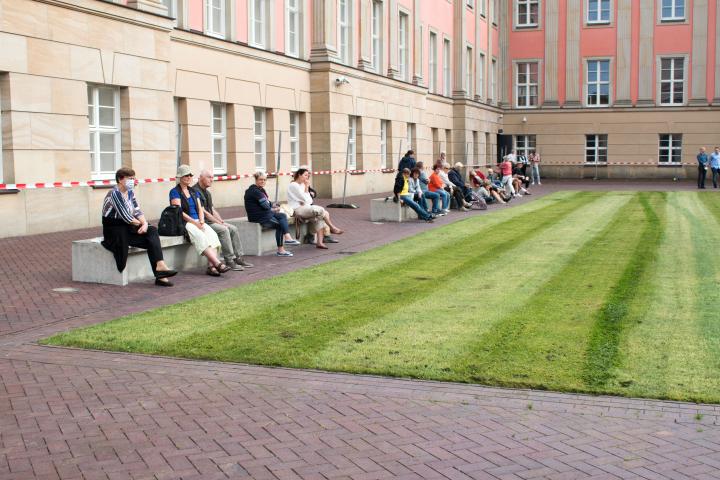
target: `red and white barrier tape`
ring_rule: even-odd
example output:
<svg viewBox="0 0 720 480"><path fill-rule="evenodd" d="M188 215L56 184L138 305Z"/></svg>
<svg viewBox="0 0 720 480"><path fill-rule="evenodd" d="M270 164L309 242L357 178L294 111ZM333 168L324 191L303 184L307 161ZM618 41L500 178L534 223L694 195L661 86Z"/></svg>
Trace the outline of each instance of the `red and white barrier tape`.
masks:
<svg viewBox="0 0 720 480"><path fill-rule="evenodd" d="M114 180L91 180L87 181L53 182L24 183L10 184L0 183L0 190L17 190L40 189L81 187L106 186L117 184ZM254 174L239 174L237 175L222 175L213 177L217 181L225 181L252 178ZM167 183L176 181L175 177L157 178L136 179L139 184L156 183ZM395 169L367 169L365 170L348 170L348 173L353 174L381 172L391 172ZM321 170L312 172L313 175L323 175L345 173L345 169L341 170ZM268 172L268 176L292 176L294 172Z"/></svg>

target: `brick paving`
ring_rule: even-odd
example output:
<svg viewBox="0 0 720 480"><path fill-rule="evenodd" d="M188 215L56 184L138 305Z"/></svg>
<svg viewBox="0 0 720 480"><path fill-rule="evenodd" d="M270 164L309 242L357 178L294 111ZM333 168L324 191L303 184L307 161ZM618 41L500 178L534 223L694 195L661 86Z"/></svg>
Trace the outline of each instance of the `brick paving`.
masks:
<svg viewBox="0 0 720 480"><path fill-rule="evenodd" d="M428 229L427 223L379 224L369 223L369 199L377 195L353 198L360 210L332 210L338 224L351 228L328 253L302 246L291 260L272 257L252 258L257 268L216 279L194 272L180 274L173 289L160 289L147 282L120 287L72 283L70 276L70 241L99 234L99 228L0 240L0 479L176 479L252 478L261 479L499 478L503 479L570 478L720 478L720 406L567 394L218 363L38 346L37 339L65 329L96 323L124 314L178 301L188 296L208 293L343 256ZM693 189L689 183L552 182L511 207L560 189ZM439 226L483 211L442 217ZM78 287L78 293L54 293L56 287ZM241 209L226 209L224 216L242 215Z"/></svg>

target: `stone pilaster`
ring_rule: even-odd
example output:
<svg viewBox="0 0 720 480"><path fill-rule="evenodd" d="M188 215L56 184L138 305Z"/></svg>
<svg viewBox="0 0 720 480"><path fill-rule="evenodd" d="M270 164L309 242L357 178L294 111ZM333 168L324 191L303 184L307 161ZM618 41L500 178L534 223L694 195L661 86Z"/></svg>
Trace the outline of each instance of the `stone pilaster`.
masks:
<svg viewBox="0 0 720 480"><path fill-rule="evenodd" d="M475 77L475 94L474 99L477 101L481 101L486 98L485 87L487 77L484 72L485 66L480 64L480 60L481 48L480 50L481 41L480 26L481 22L480 7L479 2L483 2L486 0L477 0L475 3L475 37L474 42L475 46L474 53L476 74ZM485 63L487 63L487 53L485 56Z"/></svg>
<svg viewBox="0 0 720 480"><path fill-rule="evenodd" d="M558 70L558 46L559 0L546 0L545 27L545 55L543 107L558 107L558 80L557 76Z"/></svg>
<svg viewBox="0 0 720 480"><path fill-rule="evenodd" d="M392 78L400 78L400 73L398 69L398 47L398 30L399 14L397 0L389 0L388 2L389 48L385 51L389 51L388 64L388 75Z"/></svg>
<svg viewBox="0 0 720 480"><path fill-rule="evenodd" d="M653 93L656 83L653 77L654 58L653 57L653 39L655 20L654 6L655 0L640 0L640 22L639 45L639 62L638 69L639 73L638 84L638 106L647 105L645 106L653 105Z"/></svg>
<svg viewBox="0 0 720 480"><path fill-rule="evenodd" d="M631 25L632 5L632 0L618 0L617 27L617 56L616 69L615 106L631 106L631 93L630 89L631 81L631 57L632 53L631 49L632 39Z"/></svg>
<svg viewBox="0 0 720 480"><path fill-rule="evenodd" d="M312 61L327 61L336 59L337 53L336 39L337 35L335 9L336 11L336 0L313 0L313 11L312 20L313 24L312 33L312 41L310 57Z"/></svg>
<svg viewBox="0 0 720 480"><path fill-rule="evenodd" d="M498 15L498 25L500 32L499 46L500 56L498 60L496 84L497 94L497 101L501 107L505 107L509 106L508 95L507 71L512 71L509 56L509 36L508 32L512 27L512 19L508 15L508 0L497 0L496 4L499 9Z"/></svg>
<svg viewBox="0 0 720 480"><path fill-rule="evenodd" d="M411 45L413 49L413 55L411 56L413 63L412 73L413 71L412 83L416 85L421 85L423 82L423 73L422 69L423 63L423 34L420 21L421 15L420 16L421 0L414 0L413 5L413 25L412 32L413 32Z"/></svg>
<svg viewBox="0 0 720 480"><path fill-rule="evenodd" d="M453 36L453 61L454 69L453 76L454 80L452 97L456 97L465 98L467 93L464 86L465 74L467 66L465 51L466 36L465 15L465 1L455 1L453 4L453 17L454 21Z"/></svg>
<svg viewBox="0 0 720 480"><path fill-rule="evenodd" d="M566 88L565 107L578 107L581 105L580 100L580 36L581 14L581 0L567 0L567 21L566 44Z"/></svg>
<svg viewBox="0 0 720 480"><path fill-rule="evenodd" d="M358 0L360 3L360 20L357 24L359 30L360 44L360 56L358 64L358 68L362 70L372 70L372 24L372 0Z"/></svg>
<svg viewBox="0 0 720 480"><path fill-rule="evenodd" d="M691 61L692 81L690 95L690 104L699 105L708 105L706 90L707 60L708 30L708 0L693 0L692 23L692 52Z"/></svg>
<svg viewBox="0 0 720 480"><path fill-rule="evenodd" d="M715 31L715 41L716 45L715 54L715 72L714 79L715 83L714 88L714 95L713 104L720 105L720 47L717 46L718 42L720 42L720 0L717 0L716 8Z"/></svg>

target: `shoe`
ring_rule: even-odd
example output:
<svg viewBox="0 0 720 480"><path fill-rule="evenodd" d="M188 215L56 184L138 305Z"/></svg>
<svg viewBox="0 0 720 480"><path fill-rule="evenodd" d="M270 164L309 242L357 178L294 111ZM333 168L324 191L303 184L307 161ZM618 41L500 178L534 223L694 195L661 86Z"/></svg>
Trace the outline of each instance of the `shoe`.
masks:
<svg viewBox="0 0 720 480"><path fill-rule="evenodd" d="M232 261L234 262L228 262L227 264L230 268L231 270L236 271L244 271L244 267L236 262Z"/></svg>
<svg viewBox="0 0 720 480"><path fill-rule="evenodd" d="M326 243L340 243L339 241L329 236L325 236L324 241Z"/></svg>
<svg viewBox="0 0 720 480"><path fill-rule="evenodd" d="M432 218L426 218L424 221L427 223L434 223L434 219Z"/></svg>
<svg viewBox="0 0 720 480"><path fill-rule="evenodd" d="M174 284L170 281L161 281L161 279L160 278L156 278L155 283L156 286L167 287L172 287Z"/></svg>
<svg viewBox="0 0 720 480"><path fill-rule="evenodd" d="M222 276L221 275L217 268L213 266L211 266L207 268L206 273L209 276L218 277Z"/></svg>
<svg viewBox="0 0 720 480"><path fill-rule="evenodd" d="M314 244L315 242L315 235L313 234L306 234L303 240L303 243L308 244Z"/></svg>
<svg viewBox="0 0 720 480"><path fill-rule="evenodd" d="M340 229L332 229L331 228L330 233L339 235L344 233L344 230Z"/></svg>
<svg viewBox="0 0 720 480"><path fill-rule="evenodd" d="M156 278L160 279L161 278L168 278L176 275L178 272L174 270L167 270L165 271L156 271L156 275L155 273Z"/></svg>
<svg viewBox="0 0 720 480"><path fill-rule="evenodd" d="M466 212L470 210L470 209L466 207L463 207L459 209L462 210L460 211Z"/></svg>
<svg viewBox="0 0 720 480"><path fill-rule="evenodd" d="M290 240L288 240L284 241L284 245L289 245L294 246L301 245L301 244L298 240L292 239Z"/></svg>
<svg viewBox="0 0 720 480"><path fill-rule="evenodd" d="M292 257L294 253L287 251L283 252L276 252L276 256L283 257Z"/></svg>
<svg viewBox="0 0 720 480"><path fill-rule="evenodd" d="M325 245L318 245L320 244L316 245L316 248L319 249L327 249L330 248Z"/></svg>
<svg viewBox="0 0 720 480"><path fill-rule="evenodd" d="M532 195L531 192L527 191L529 192L525 192L525 195Z"/></svg>
<svg viewBox="0 0 720 480"><path fill-rule="evenodd" d="M241 256L235 258L234 262L239 265L245 268L250 268L254 267L254 265L246 261L245 261L243 256Z"/></svg>
<svg viewBox="0 0 720 480"><path fill-rule="evenodd" d="M538 185L542 185L539 181L537 184Z"/></svg>
<svg viewBox="0 0 720 480"><path fill-rule="evenodd" d="M450 212L450 210L448 209L444 209L441 211L445 214L449 214Z"/></svg>
<svg viewBox="0 0 720 480"><path fill-rule="evenodd" d="M216 268L219 273L225 273L231 270L231 268L225 264L224 263L220 263Z"/></svg>

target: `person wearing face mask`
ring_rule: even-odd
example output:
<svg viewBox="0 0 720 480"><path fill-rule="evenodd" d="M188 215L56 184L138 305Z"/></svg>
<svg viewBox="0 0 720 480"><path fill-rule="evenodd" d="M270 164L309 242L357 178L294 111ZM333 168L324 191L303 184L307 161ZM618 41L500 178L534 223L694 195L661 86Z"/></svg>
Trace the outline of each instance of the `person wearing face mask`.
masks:
<svg viewBox="0 0 720 480"><path fill-rule="evenodd" d="M122 272L126 266L128 251L128 247L135 247L147 250L148 256L154 276L156 285L167 287L174 285L168 279L177 273L165 264L158 234L156 227L149 225L135 198L134 191L136 181L134 170L124 167L118 170L115 176L117 185L107 193L103 202L102 215L103 237L102 245L113 253L118 271Z"/></svg>

